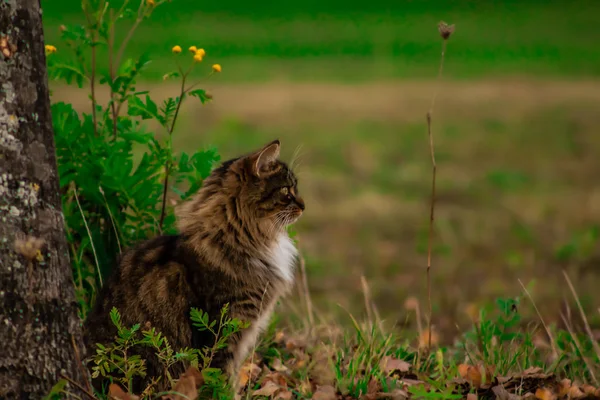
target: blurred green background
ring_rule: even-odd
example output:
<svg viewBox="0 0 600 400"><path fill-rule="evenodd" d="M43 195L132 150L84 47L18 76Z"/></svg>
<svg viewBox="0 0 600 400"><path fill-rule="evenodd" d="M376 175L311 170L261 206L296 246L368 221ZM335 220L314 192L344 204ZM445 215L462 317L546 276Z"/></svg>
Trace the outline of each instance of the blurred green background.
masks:
<svg viewBox="0 0 600 400"><path fill-rule="evenodd" d="M160 6L150 20L142 25L129 49L133 57L147 51L155 61L146 76L159 79L171 67L169 51L176 43L185 48L195 43L205 48L213 59L228 66L223 80L270 80L281 76L305 80L367 80L389 78L429 78L435 74L439 43L435 26L441 20L458 25L448 63L447 76L466 79L485 76L537 75L548 76L599 75L600 71L600 53L596 48L598 36L596 21L600 8L596 0L566 1L526 1L388 0L362 1L329 0L248 2L243 0L213 2L189 0L175 0ZM47 39L50 43L58 37L57 27L62 23L83 22L78 0L42 0ZM124 27L117 38L124 36Z"/></svg>
<svg viewBox="0 0 600 400"><path fill-rule="evenodd" d="M425 119L433 94L438 92L433 125L438 166L438 195L432 281L436 329L451 333L466 320L466 311L471 304L522 294L519 278L526 285L536 280L530 292L549 321L560 321L558 310L567 295L562 269L570 274L587 309L595 310L600 300L596 288L600 273L600 136L600 59L599 1L387 1L218 1L175 0L161 7L140 27L126 52L131 58L147 52L153 60L140 86L153 91L158 98L177 94L177 82L161 82L161 77L175 67L172 45L204 47L207 55L194 74L203 76L214 62L223 65L223 72L207 81L205 88L214 95L214 102L205 106L188 103L174 135L178 149L215 145L226 159L279 137L287 160L298 154L298 172L308 208L298 228L315 301L323 314L340 312L339 303L356 314L364 312L360 275L365 274L380 313L390 322L402 324L406 320L405 298L412 297L426 301L425 275L431 168ZM56 56L70 59L58 40L59 25L84 22L77 0L43 0L46 42L60 47ZM456 31L449 41L443 83L435 83L442 47L436 24L441 20L456 24ZM55 100L67 99L89 110L88 92L53 84ZM117 41L125 35L127 22L117 31ZM184 51L178 58L191 63L191 55Z"/></svg>

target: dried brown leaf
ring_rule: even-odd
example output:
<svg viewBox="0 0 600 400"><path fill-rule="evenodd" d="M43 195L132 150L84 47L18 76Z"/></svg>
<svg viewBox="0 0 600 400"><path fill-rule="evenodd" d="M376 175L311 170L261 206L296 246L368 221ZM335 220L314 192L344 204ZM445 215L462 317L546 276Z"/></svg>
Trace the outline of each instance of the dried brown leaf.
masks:
<svg viewBox="0 0 600 400"><path fill-rule="evenodd" d="M112 382L109 386L109 398L116 400L136 400L140 398L136 395L132 395L126 392L118 385Z"/></svg>
<svg viewBox="0 0 600 400"><path fill-rule="evenodd" d="M582 391L588 395L594 396L596 392L597 389L593 386L588 384L585 384L581 386Z"/></svg>
<svg viewBox="0 0 600 400"><path fill-rule="evenodd" d="M407 387L412 386L418 385L425 384L425 382L420 380L406 378L402 378L400 381L403 385Z"/></svg>
<svg viewBox="0 0 600 400"><path fill-rule="evenodd" d="M525 370L524 370L522 375L525 376L530 375L541 374L543 373L543 369L539 367L531 367Z"/></svg>
<svg viewBox="0 0 600 400"><path fill-rule="evenodd" d="M550 389L546 388L538 388L535 393L535 397L540 400L555 400L557 397Z"/></svg>
<svg viewBox="0 0 600 400"><path fill-rule="evenodd" d="M276 371L279 372L283 372L288 371L288 369L282 362L279 358L275 358L271 364L271 368Z"/></svg>
<svg viewBox="0 0 600 400"><path fill-rule="evenodd" d="M260 389L256 390L252 393L252 396L262 396L271 397L276 394L275 393L281 389L281 386L278 385L272 381L266 381L266 383Z"/></svg>
<svg viewBox="0 0 600 400"><path fill-rule="evenodd" d="M470 383L474 387L480 387L482 382L482 376L480 368L474 366L463 364L458 365L458 371L461 377Z"/></svg>
<svg viewBox="0 0 600 400"><path fill-rule="evenodd" d="M569 379L564 378L559 384L558 395L559 397L563 397L567 395L572 385L572 381Z"/></svg>
<svg viewBox="0 0 600 400"><path fill-rule="evenodd" d="M468 393L467 396L466 400L477 400L478 398L476 394L472 393Z"/></svg>
<svg viewBox="0 0 600 400"><path fill-rule="evenodd" d="M337 395L336 391L334 387L329 385L326 385L322 386L317 386L317 390L315 392L312 397L313 400L335 400L337 399Z"/></svg>
<svg viewBox="0 0 600 400"><path fill-rule="evenodd" d="M263 386L268 382L271 382L281 387L287 387L287 381L286 379L281 373L277 372L269 372L264 377L262 382Z"/></svg>
<svg viewBox="0 0 600 400"><path fill-rule="evenodd" d="M396 389L389 393L384 394L388 396L384 397L393 400L405 400L409 398L408 392L404 390L400 389Z"/></svg>
<svg viewBox="0 0 600 400"><path fill-rule="evenodd" d="M374 378L373 378L368 382L367 387L367 394L374 394L380 391L381 386L378 380Z"/></svg>
<svg viewBox="0 0 600 400"><path fill-rule="evenodd" d="M587 394L582 391L579 387L575 386L571 386L570 391L569 389L568 397L571 399L577 399L587 397Z"/></svg>
<svg viewBox="0 0 600 400"><path fill-rule="evenodd" d="M515 400L520 398L516 395L509 393L504 386L500 385L499 385L492 387L492 391L495 395L497 400Z"/></svg>
<svg viewBox="0 0 600 400"><path fill-rule="evenodd" d="M286 389L282 389L274 398L276 400L288 400L292 399L293 395L294 394Z"/></svg>
<svg viewBox="0 0 600 400"><path fill-rule="evenodd" d="M288 338L286 341L286 349L291 351L296 349L305 348L306 348L307 344L307 342L305 338L296 337L294 338Z"/></svg>
<svg viewBox="0 0 600 400"><path fill-rule="evenodd" d="M279 331L275 333L274 342L277 343L282 343L285 337L285 333L283 331Z"/></svg>
<svg viewBox="0 0 600 400"><path fill-rule="evenodd" d="M262 370L256 363L247 362L241 367L239 375L239 383L241 387L247 386L248 382L256 380L259 376Z"/></svg>
<svg viewBox="0 0 600 400"><path fill-rule="evenodd" d="M203 383L203 376L197 368L190 366L179 378L172 390L174 393L162 396L162 400L195 400L198 395L198 389Z"/></svg>
<svg viewBox="0 0 600 400"><path fill-rule="evenodd" d="M397 359L390 356L386 356L381 359L380 365L383 371L387 374L397 371L403 373L410 371L411 364L403 360Z"/></svg>

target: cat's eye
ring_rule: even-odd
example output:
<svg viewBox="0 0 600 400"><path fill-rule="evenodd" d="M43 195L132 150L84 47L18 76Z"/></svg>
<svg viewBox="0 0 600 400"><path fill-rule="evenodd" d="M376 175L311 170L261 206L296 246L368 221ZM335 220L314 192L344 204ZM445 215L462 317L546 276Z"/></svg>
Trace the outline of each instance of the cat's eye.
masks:
<svg viewBox="0 0 600 400"><path fill-rule="evenodd" d="M287 187L282 187L280 190L281 194L286 195L288 195L289 191Z"/></svg>

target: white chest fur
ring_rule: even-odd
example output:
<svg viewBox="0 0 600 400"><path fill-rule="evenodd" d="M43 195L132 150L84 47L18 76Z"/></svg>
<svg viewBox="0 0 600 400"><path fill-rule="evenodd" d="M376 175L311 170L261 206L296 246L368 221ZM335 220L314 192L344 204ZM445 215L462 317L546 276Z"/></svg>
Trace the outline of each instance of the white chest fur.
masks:
<svg viewBox="0 0 600 400"><path fill-rule="evenodd" d="M273 244L268 253L269 261L277 274L285 281L288 283L292 283L294 278L294 267L298 253L292 241L286 233L282 233Z"/></svg>
<svg viewBox="0 0 600 400"><path fill-rule="evenodd" d="M294 267L298 253L292 241L287 234L282 233L268 250L266 257L270 268L291 287L294 279ZM235 368L239 367L250 351L255 346L260 333L267 327L277 301L278 297L283 293L279 289L276 294L269 304L261 304L261 309L258 317L243 334L234 358Z"/></svg>

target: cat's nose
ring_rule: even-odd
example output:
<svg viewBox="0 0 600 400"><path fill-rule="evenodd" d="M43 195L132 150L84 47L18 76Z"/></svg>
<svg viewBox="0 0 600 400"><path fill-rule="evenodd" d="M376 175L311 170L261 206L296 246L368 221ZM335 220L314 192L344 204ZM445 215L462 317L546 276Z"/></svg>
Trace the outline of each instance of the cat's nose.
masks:
<svg viewBox="0 0 600 400"><path fill-rule="evenodd" d="M305 210L305 205L304 201L301 197L297 196L295 199L295 202L299 208L303 211Z"/></svg>

